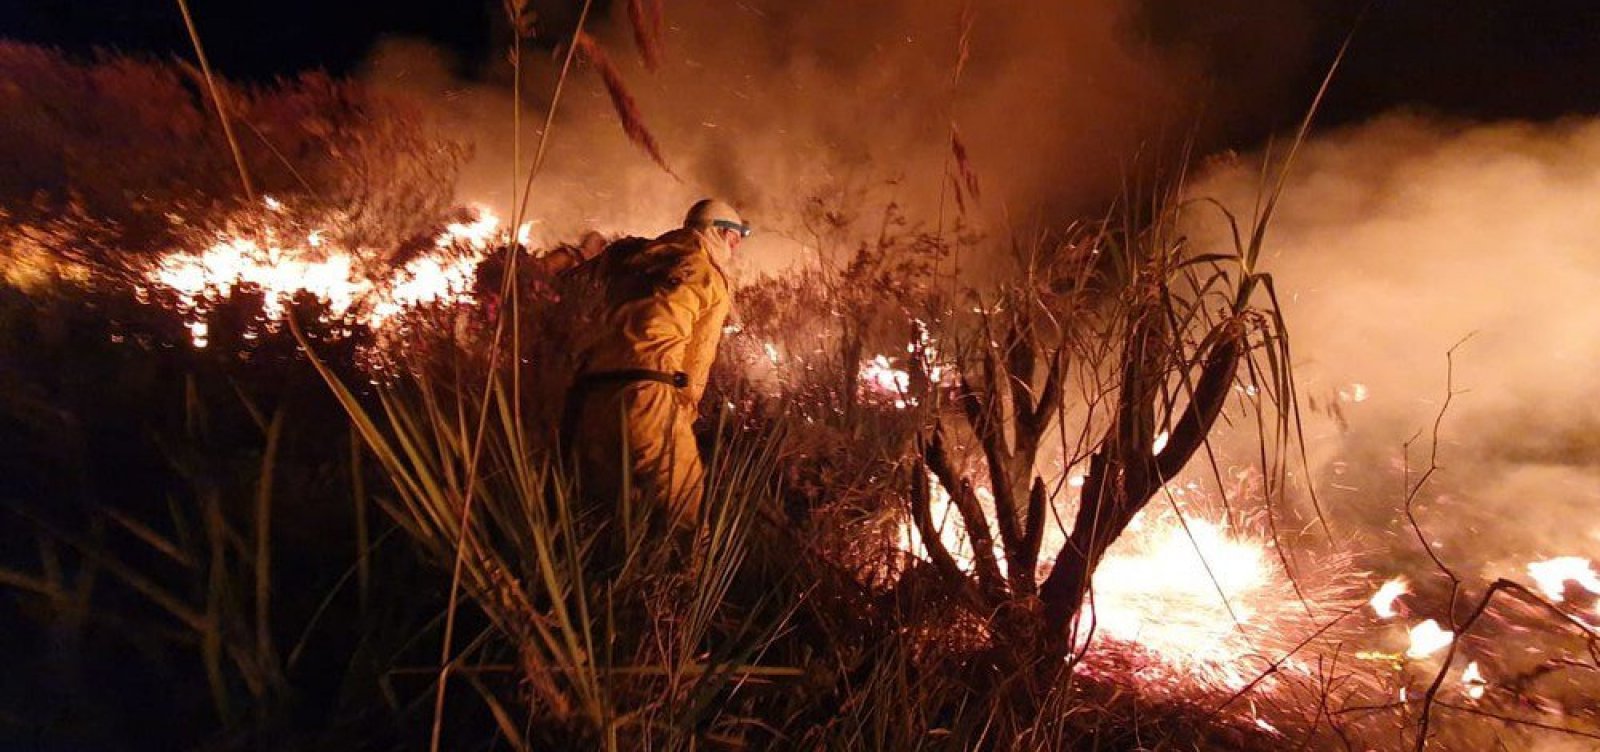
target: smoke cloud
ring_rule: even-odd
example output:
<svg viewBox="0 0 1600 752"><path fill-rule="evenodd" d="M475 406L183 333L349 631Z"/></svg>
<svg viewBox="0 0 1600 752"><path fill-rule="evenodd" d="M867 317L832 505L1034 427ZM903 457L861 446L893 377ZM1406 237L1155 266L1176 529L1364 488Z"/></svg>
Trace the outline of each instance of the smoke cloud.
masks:
<svg viewBox="0 0 1600 752"><path fill-rule="evenodd" d="M1324 507L1346 533L1366 531L1387 564L1407 550L1419 563L1423 553L1401 514L1401 445L1421 430L1410 454L1414 474L1427 468L1430 430L1446 394L1446 353L1465 338L1454 353L1453 399L1442 421L1439 452L1440 473L1418 499L1419 517L1444 558L1467 574L1525 578L1525 563L1558 555L1600 554L1600 527L1593 512L1600 499L1600 414L1594 371L1600 353L1600 120L1474 125L1440 122L1412 114L1396 114L1314 139L1302 151L1269 234L1266 267L1276 278L1296 357L1298 384L1311 411L1308 436ZM1195 187L1194 194L1216 198L1249 216L1261 174L1258 160L1215 170ZM1204 246L1225 248L1217 223L1195 228Z"/></svg>
<svg viewBox="0 0 1600 752"><path fill-rule="evenodd" d="M746 247L760 269L782 267L806 255L800 209L812 195L850 195L847 208L872 218L893 200L922 222L952 224L959 210L950 187L950 125L959 127L982 187L981 197L966 196L967 222L999 235L1023 234L1099 209L1141 165L1172 154L1186 137L1222 126L1247 108L1204 84L1221 67L1192 39L1174 37L1154 22L1171 14L1149 0L1079 0L1064 3L929 1L890 2L749 0L736 3L669 4L664 65L652 74L639 64L621 2L589 28L606 44L681 182L659 170L626 140L594 71L576 68L555 120L546 172L534 187L533 210L542 238L572 237L585 228L647 235L674 225L689 202L704 195L726 196L765 230ZM418 43L395 39L376 49L366 70L368 81L422 95L454 129L476 142L479 155L462 182L461 199L507 207L512 190L511 103L502 59L483 62L483 84L458 81L449 73L459 64ZM1283 65L1235 71L1227 90L1263 97L1290 72L1304 22L1287 12L1257 15L1268 28L1246 29L1231 47L1264 45ZM560 58L531 53L525 62L522 164L529 163ZM969 53L956 78L963 38Z"/></svg>
<svg viewBox="0 0 1600 752"><path fill-rule="evenodd" d="M952 224L957 212L950 184L950 125L958 125L984 190L964 220L997 235L1024 234L1098 210L1145 166L1173 155L1182 142L1269 120L1304 74L1315 29L1309 2L1280 4L1269 14L1237 0L1173 3L1162 0L1077 0L1065 3L884 2L748 0L736 3L669 4L664 63L655 73L640 65L620 2L589 27L612 53L679 180L660 170L627 141L594 71L577 67L555 118L547 167L533 189L534 237L548 243L593 228L609 233L654 234L676 224L688 203L707 194L731 199L762 231L746 246L753 270L772 270L815 257L801 220L810 197L838 196L868 224L893 199L920 222ZM1600 490L1600 408L1591 398L1589 364L1600 361L1600 255L1592 252L1600 227L1600 123L1467 125L1399 114L1318 137L1302 152L1270 234L1267 264L1284 296L1324 505L1347 531L1380 532L1373 549L1419 551L1398 515L1400 446L1423 428L1412 463L1426 465L1427 432L1445 394L1445 354L1456 342L1455 398L1444 420L1440 458L1445 470L1422 496L1419 511L1442 550L1494 574L1515 574L1531 559L1600 548L1600 533L1586 520ZM373 51L366 80L419 96L478 150L461 183L460 198L508 210L514 180L510 91L503 59L458 62L421 43L393 39ZM560 58L530 49L523 66L522 166L530 162ZM1260 185L1258 163L1213 169L1193 190L1248 213ZM1215 224L1196 228L1196 237L1221 244ZM970 53L955 77L963 38Z"/></svg>

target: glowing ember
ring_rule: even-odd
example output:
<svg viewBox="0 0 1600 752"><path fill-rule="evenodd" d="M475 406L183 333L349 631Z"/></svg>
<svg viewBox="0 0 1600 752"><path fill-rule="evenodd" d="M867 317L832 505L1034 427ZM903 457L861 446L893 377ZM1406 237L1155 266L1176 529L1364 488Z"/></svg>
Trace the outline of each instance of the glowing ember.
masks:
<svg viewBox="0 0 1600 752"><path fill-rule="evenodd" d="M208 345L209 325L204 321L192 321L187 324L193 344L196 348L204 348Z"/></svg>
<svg viewBox="0 0 1600 752"><path fill-rule="evenodd" d="M1410 645L1407 650L1406 656L1413 659L1419 659L1427 657L1450 645L1454 638L1452 632L1441 628L1435 620L1429 619L1414 626L1410 631Z"/></svg>
<svg viewBox="0 0 1600 752"><path fill-rule="evenodd" d="M1485 693L1488 683L1482 674L1476 661L1472 661L1467 665L1462 674L1461 681L1471 699L1481 699Z"/></svg>
<svg viewBox="0 0 1600 752"><path fill-rule="evenodd" d="M907 394L910 387L910 374L906 371L894 367L887 356L879 355L863 364L860 370L859 380L865 390L873 394L892 400L896 409L903 409L909 405Z"/></svg>
<svg viewBox="0 0 1600 752"><path fill-rule="evenodd" d="M1368 602L1370 606L1379 618L1386 619L1392 618L1397 615L1393 604L1401 596L1409 592L1408 582L1402 577L1396 577L1383 584Z"/></svg>
<svg viewBox="0 0 1600 752"><path fill-rule="evenodd" d="M887 394L902 394L909 388L910 377L908 372L893 367L887 356L879 355L862 365L860 376L863 382L870 387Z"/></svg>
<svg viewBox="0 0 1600 752"><path fill-rule="evenodd" d="M475 221L449 224L435 240L435 246L445 252L417 257L386 279L372 280L357 272L356 256L348 249L329 247L322 229L310 231L302 244L279 242L276 232L266 231L261 238L224 237L199 254L178 252L162 257L147 276L149 282L173 290L184 310L202 313L209 299L228 296L238 286L255 286L263 295L263 316L269 321L281 321L288 305L296 296L307 292L324 302L333 317L351 316L377 330L398 313L425 303L462 301L468 296L477 266L497 237L500 221L490 210L478 207ZM204 321L195 320L187 323L195 347L206 347L208 331ZM283 204L269 197L264 201L272 212L283 212Z"/></svg>
<svg viewBox="0 0 1600 752"><path fill-rule="evenodd" d="M1535 581L1540 589L1550 600L1558 603L1564 601L1567 582L1575 583L1589 593L1600 596L1600 579L1589 560L1575 556L1566 556L1533 563L1527 566L1528 573Z"/></svg>

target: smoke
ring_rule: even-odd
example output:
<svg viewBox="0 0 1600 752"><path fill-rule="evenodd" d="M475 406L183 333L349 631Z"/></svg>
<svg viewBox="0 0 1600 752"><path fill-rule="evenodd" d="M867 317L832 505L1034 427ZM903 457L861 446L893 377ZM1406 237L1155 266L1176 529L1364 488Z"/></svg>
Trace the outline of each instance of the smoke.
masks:
<svg viewBox="0 0 1600 752"><path fill-rule="evenodd" d="M848 196L842 203L870 220L893 200L919 222L952 226L959 212L951 183L950 124L959 126L983 192L964 196L965 224L985 228L992 236L1021 235L1099 210L1143 166L1173 155L1186 138L1222 126L1247 107L1204 83L1220 68L1236 75L1226 90L1263 96L1291 73L1304 22L1291 11L1269 14L1230 41L1229 49L1267 47L1283 65L1234 71L1196 42L1156 23L1173 12L1152 0L1081 0L1065 3L975 3L953 0L883 2L748 0L668 5L664 65L653 74L639 64L621 2L589 27L611 51L680 182L655 167L626 140L594 71L576 67L555 118L546 170L535 185L532 204L541 239L569 238L586 228L647 235L672 227L692 200L711 194L732 200L763 231L745 247L759 269L781 268L808 254L803 207L812 196ZM508 208L513 182L511 100L501 56L482 62L479 82L463 82L450 75L460 64L419 43L393 39L374 51L364 76L376 85L402 88L435 104L437 113L478 147L461 185L461 199ZM560 57L531 50L525 57L521 163L529 163ZM956 76L963 39L970 53Z"/></svg>
<svg viewBox="0 0 1600 752"><path fill-rule="evenodd" d="M1270 227L1265 267L1276 279L1294 350L1298 383L1309 407L1308 436L1323 504L1344 531L1374 535L1386 561L1423 554L1401 515L1401 445L1421 431L1410 452L1413 474L1427 469L1431 427L1446 394L1446 353L1454 349L1453 398L1440 426L1439 474L1418 499L1419 517L1441 555L1463 573L1523 578L1526 562L1555 556L1600 554L1600 527L1592 512L1600 498L1600 412L1594 372L1600 349L1600 120L1475 125L1441 122L1410 114L1395 114L1311 140L1298 157L1280 209ZM1249 216L1261 175L1258 159L1213 170L1194 189L1194 195L1213 197ZM1195 228L1202 245L1219 249L1226 242L1215 222Z"/></svg>

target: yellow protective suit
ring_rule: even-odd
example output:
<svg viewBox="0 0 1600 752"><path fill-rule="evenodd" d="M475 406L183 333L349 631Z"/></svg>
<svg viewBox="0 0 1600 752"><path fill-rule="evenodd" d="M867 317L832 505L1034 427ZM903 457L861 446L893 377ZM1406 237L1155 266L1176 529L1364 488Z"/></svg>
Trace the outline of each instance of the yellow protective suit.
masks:
<svg viewBox="0 0 1600 752"><path fill-rule="evenodd" d="M642 501L669 510L676 525L693 526L703 497L704 470L692 429L731 304L730 285L711 254L719 241L700 230L679 228L629 251L610 250L597 261L605 305L590 343L579 360L584 374L600 374L641 369L669 374L682 372L687 377L685 387L645 380L613 382L579 393L581 418L572 437L579 462L580 481L588 496L605 501L618 500L625 468L631 472L631 484Z"/></svg>

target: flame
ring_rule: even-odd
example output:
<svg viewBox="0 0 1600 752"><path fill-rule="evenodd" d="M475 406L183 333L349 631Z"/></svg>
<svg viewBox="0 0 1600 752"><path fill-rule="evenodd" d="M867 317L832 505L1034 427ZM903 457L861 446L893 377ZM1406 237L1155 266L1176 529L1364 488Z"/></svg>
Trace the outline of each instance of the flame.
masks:
<svg viewBox="0 0 1600 752"><path fill-rule="evenodd" d="M1590 594L1600 595L1600 578L1589 560L1578 556L1564 556L1527 564L1527 572L1533 578L1540 589L1551 601L1559 603L1565 600L1566 583L1573 582Z"/></svg>
<svg viewBox="0 0 1600 752"><path fill-rule="evenodd" d="M1482 698L1488 685L1487 681L1480 670L1479 665L1476 661L1471 661L1463 671L1461 680L1469 697L1474 700Z"/></svg>
<svg viewBox="0 0 1600 752"><path fill-rule="evenodd" d="M495 239L501 220L490 210L482 206L476 207L477 219L467 223L451 223L445 226L445 231L434 240L437 247L445 248L455 244L465 244L477 250L486 249ZM526 231L528 225L524 224L522 229Z"/></svg>
<svg viewBox="0 0 1600 752"><path fill-rule="evenodd" d="M1429 619L1414 626L1410 631L1410 645L1405 653L1408 658L1417 659L1425 658L1450 645L1454 639L1453 633L1440 627L1436 620Z"/></svg>
<svg viewBox="0 0 1600 752"><path fill-rule="evenodd" d="M907 371L893 367L888 357L884 355L878 355L861 366L860 377L864 385L881 392L889 394L903 394L910 386L910 376Z"/></svg>
<svg viewBox="0 0 1600 752"><path fill-rule="evenodd" d="M859 388L864 394L891 402L896 409L904 409L917 404L917 398L908 395L912 382L911 372L896 365L895 360L888 355L880 354L862 363L858 372ZM942 361L938 349L934 344L927 324L920 319L913 319L912 323L917 333L916 338L905 345L905 357L915 367L921 366L930 383L943 384L947 375L951 372L947 362Z"/></svg>
<svg viewBox="0 0 1600 752"><path fill-rule="evenodd" d="M209 324L202 320L188 322L187 327L191 334L191 340L195 348L203 349L208 346Z"/></svg>
<svg viewBox="0 0 1600 752"><path fill-rule="evenodd" d="M1403 577L1395 577L1382 585L1369 601L1369 605L1379 619L1389 619L1397 615L1393 605L1399 597L1410 592L1407 580Z"/></svg>
<svg viewBox="0 0 1600 752"><path fill-rule="evenodd" d="M498 236L501 221L492 211L478 206L474 221L449 224L434 240L436 248L451 252L417 257L385 279L373 280L357 272L356 255L349 249L330 247L321 228L308 232L303 244L278 242L277 233L267 231L258 237L224 236L201 253L173 252L161 258L147 276L147 282L172 290L185 310L202 314L209 299L228 296L235 287L248 285L259 289L263 296L263 316L270 322L282 321L289 301L306 292L325 302L332 317L352 316L376 331L402 311L426 303L466 300L478 265ZM208 330L204 322L196 319L187 323L194 347L206 347ZM268 196L263 200L271 212L284 212L283 204Z"/></svg>
<svg viewBox="0 0 1600 752"><path fill-rule="evenodd" d="M859 379L863 390L869 394L891 401L895 409L903 409L916 403L908 396L911 380L909 372L895 367L886 355L878 355L861 365Z"/></svg>
<svg viewBox="0 0 1600 752"><path fill-rule="evenodd" d="M1254 622L1266 599L1276 599L1280 583L1263 542L1235 534L1223 523L1190 516L1186 526L1172 515L1165 515L1139 532L1132 545L1109 553L1093 576L1093 604L1081 618L1080 631L1092 623L1099 632L1112 639L1136 644L1161 656L1170 664L1203 674L1209 680L1235 688L1248 681L1241 659L1253 651L1243 631Z"/></svg>
<svg viewBox="0 0 1600 752"><path fill-rule="evenodd" d="M1275 607L1293 602L1293 594L1264 541L1237 532L1224 523L1191 514L1181 520L1173 512L1143 516L1107 554L1093 576L1094 599L1079 617L1078 634L1134 645L1158 658L1165 669L1145 676L1149 680L1174 683L1192 680L1238 689L1253 677L1248 658L1261 652L1248 633L1269 631ZM930 476L930 510L935 521L946 521L940 531L941 541L965 571L973 570L972 548L946 490ZM926 559L926 549L913 525L907 523L900 532L902 550ZM981 486L973 490L985 512L992 515L992 492ZM997 544L995 556L1003 571L1006 561ZM1045 545L1045 551L1060 549L1061 540Z"/></svg>
<svg viewBox="0 0 1600 752"><path fill-rule="evenodd" d="M263 248L256 241L242 238L228 238L219 241L200 255L173 254L161 259L150 280L176 291L185 308L198 308L206 295L227 295L236 285L249 284L258 287L264 293L264 312L269 320L281 320L287 302L300 292L309 292L326 301L333 313L343 315L357 298L369 291L370 283L352 278L352 257L347 254L335 254L320 262L297 258L297 250L274 247Z"/></svg>

